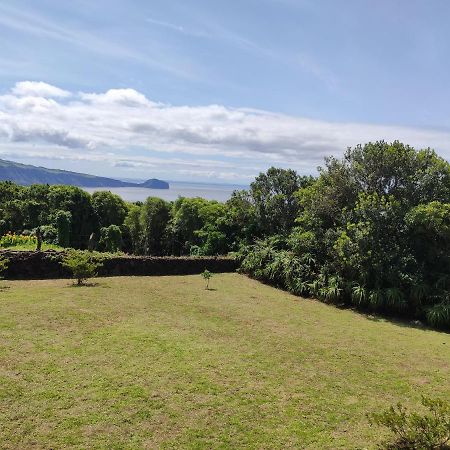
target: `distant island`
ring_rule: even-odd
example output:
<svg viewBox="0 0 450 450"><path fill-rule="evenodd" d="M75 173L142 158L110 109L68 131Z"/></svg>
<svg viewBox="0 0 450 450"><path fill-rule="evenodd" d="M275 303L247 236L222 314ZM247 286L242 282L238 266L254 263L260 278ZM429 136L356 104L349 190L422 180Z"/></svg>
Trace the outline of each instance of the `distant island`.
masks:
<svg viewBox="0 0 450 450"><path fill-rule="evenodd" d="M141 183L126 182L110 178L96 176L80 173L62 170L27 165L0 159L0 181L11 181L21 185L43 184L58 185L69 185L81 187L137 187L155 189L169 189L169 184L165 181L153 178Z"/></svg>

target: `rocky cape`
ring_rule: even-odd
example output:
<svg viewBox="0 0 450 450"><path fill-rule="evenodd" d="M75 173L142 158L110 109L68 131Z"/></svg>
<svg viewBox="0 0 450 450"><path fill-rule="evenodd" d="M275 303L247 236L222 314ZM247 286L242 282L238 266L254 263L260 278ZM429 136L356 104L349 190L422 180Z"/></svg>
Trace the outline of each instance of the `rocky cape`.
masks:
<svg viewBox="0 0 450 450"><path fill-rule="evenodd" d="M137 187L155 189L169 189L169 184L165 181L153 178L141 183L127 182L110 178L96 176L80 173L62 170L27 165L5 160L0 160L0 181L10 181L22 185L42 184L59 185L69 185L81 187Z"/></svg>

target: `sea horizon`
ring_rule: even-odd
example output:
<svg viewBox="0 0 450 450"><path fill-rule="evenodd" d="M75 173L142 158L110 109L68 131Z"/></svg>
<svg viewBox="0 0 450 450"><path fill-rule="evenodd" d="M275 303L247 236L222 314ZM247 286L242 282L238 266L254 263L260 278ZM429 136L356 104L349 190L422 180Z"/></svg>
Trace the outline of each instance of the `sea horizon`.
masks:
<svg viewBox="0 0 450 450"><path fill-rule="evenodd" d="M131 202L144 201L149 197L155 197L163 199L167 201L173 201L180 197L185 197L189 198L200 197L209 200L214 200L224 202L231 198L232 193L237 190L248 189L249 185L218 183L179 181L172 181L166 180L169 184L169 189L156 189L136 187L80 187L91 194L100 191L109 191L120 196L123 200ZM141 182L138 180L134 179L133 182ZM122 181L132 181L128 179Z"/></svg>

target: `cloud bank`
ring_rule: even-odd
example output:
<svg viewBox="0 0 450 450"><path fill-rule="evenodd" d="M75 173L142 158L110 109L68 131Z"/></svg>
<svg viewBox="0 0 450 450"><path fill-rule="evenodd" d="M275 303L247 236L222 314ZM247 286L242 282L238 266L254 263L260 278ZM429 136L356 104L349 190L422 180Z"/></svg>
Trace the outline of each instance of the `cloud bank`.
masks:
<svg viewBox="0 0 450 450"><path fill-rule="evenodd" d="M219 105L197 106L177 106L153 102L143 94L133 89L112 89L102 93L70 92L40 81L21 81L0 97L0 158L84 161L101 164L104 175L121 173L123 177L160 176L170 179L192 178L247 182L259 172L273 165L293 168L304 174L314 172L325 156L332 155L339 156L349 146L381 139L389 141L398 139L418 148L431 147L450 160L450 131L367 124L327 122L245 108L232 108Z"/></svg>

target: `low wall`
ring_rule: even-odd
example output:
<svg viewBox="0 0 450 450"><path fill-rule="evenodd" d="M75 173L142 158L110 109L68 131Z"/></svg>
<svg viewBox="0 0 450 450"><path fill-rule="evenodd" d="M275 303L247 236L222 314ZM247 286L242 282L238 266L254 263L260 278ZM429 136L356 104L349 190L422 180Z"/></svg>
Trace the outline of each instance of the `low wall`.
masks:
<svg viewBox="0 0 450 450"><path fill-rule="evenodd" d="M99 276L117 276L134 275L138 276L161 275L181 275L198 274L207 269L212 272L218 273L235 272L239 265L234 259L226 257L152 257L130 256L113 256L103 261L103 266L99 271ZM0 255L9 259L9 266L3 276L8 279L35 279L66 278L70 277L69 272L60 264L64 253L52 251L32 252L0 251Z"/></svg>

